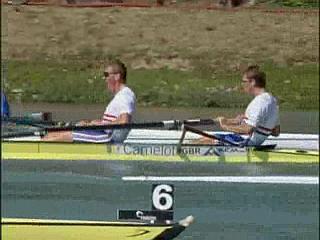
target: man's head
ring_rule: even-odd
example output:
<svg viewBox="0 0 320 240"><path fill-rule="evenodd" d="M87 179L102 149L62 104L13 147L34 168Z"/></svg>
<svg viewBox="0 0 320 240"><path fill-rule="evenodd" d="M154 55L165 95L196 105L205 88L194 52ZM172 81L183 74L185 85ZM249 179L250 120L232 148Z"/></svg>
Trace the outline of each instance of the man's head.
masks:
<svg viewBox="0 0 320 240"><path fill-rule="evenodd" d="M259 66L255 65L251 66L250 66L244 71L242 79L242 86L244 91L250 94L254 94L258 91L265 88L266 84L266 74L260 70Z"/></svg>
<svg viewBox="0 0 320 240"><path fill-rule="evenodd" d="M104 74L107 85L107 88L113 93L117 93L120 89L122 85L126 83L126 79L127 71L125 64L119 60L113 60L111 61L110 61L104 71Z"/></svg>

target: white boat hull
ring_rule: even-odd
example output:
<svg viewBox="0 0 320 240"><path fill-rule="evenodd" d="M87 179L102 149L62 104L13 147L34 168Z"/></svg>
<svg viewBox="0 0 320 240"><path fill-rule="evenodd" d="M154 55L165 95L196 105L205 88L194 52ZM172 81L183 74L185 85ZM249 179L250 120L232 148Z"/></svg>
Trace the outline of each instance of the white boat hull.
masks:
<svg viewBox="0 0 320 240"><path fill-rule="evenodd" d="M130 131L125 143L158 144L178 144L180 138L182 133L181 131L165 130L146 130L134 129ZM271 136L265 141L264 145L276 144L278 149L279 148L306 149L307 150L319 150L319 135L315 134L300 134L282 133L279 137L275 137ZM184 143L189 143L200 138L200 136L194 133L187 132L185 137ZM22 137L11 139L13 141L39 141L41 137L35 136L30 137ZM227 133L225 132L208 132L211 133Z"/></svg>

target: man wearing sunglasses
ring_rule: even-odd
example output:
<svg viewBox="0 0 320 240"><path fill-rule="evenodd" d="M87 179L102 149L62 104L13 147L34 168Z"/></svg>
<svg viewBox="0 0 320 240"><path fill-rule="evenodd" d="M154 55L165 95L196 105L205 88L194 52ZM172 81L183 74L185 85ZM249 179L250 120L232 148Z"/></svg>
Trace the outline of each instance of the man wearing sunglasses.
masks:
<svg viewBox="0 0 320 240"><path fill-rule="evenodd" d="M266 91L266 74L260 70L258 66L249 66L244 73L241 82L244 92L253 96L254 98L247 107L246 112L234 118L228 119L224 117L219 117L216 119L220 126L223 130L235 133L236 134L219 134L218 137L222 138L222 142L231 142L238 145L257 146L261 145L270 135L277 136L280 134L279 110L277 101L271 94ZM248 138L244 138L239 134L248 135ZM200 142L205 142L209 140L203 138ZM224 138L227 141L223 141Z"/></svg>
<svg viewBox="0 0 320 240"><path fill-rule="evenodd" d="M126 85L127 75L127 70L125 64L118 60L112 60L104 70L104 76L106 84L106 88L113 94L113 98L106 108L104 113L101 119L89 121L82 121L77 124L81 126L99 125L118 124L125 124L131 122L133 113L134 113L136 100L134 92ZM62 141L93 142L97 143L108 142L122 142L126 137L129 131L128 129L121 129L117 130L90 130L58 133L50 133L42 139L46 141Z"/></svg>

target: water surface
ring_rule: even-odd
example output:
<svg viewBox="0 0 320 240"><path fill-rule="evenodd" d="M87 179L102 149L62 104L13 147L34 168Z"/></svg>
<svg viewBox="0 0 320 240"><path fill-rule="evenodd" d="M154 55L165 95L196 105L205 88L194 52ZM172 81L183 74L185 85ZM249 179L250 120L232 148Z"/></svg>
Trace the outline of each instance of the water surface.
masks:
<svg viewBox="0 0 320 240"><path fill-rule="evenodd" d="M236 165L229 167L224 166L178 165L174 166L170 164L163 168L135 163L125 164L85 162L78 164L74 162L52 162L48 163L33 161L2 162L2 183L1 208L3 217L45 218L56 219L103 220L116 220L116 209L151 209L151 182L127 182L120 179L120 174L145 174L152 169L160 175L172 174L179 175L185 172L196 175L198 170L207 175L258 175L262 174L271 175L319 175L319 169L312 166L292 166L282 165L277 167L258 165L246 166ZM195 218L195 223L177 238L181 240L279 240L314 240L319 239L319 185L269 184L184 182L175 182L175 219L180 219L192 214ZM71 121L100 118L104 110L104 105L37 104L12 104L13 114L44 111L52 112L54 120ZM178 109L156 108L138 108L135 117L135 121L156 121L169 119L213 118L219 115L231 116L241 112L241 109ZM284 132L318 133L319 112L281 112L281 125Z"/></svg>

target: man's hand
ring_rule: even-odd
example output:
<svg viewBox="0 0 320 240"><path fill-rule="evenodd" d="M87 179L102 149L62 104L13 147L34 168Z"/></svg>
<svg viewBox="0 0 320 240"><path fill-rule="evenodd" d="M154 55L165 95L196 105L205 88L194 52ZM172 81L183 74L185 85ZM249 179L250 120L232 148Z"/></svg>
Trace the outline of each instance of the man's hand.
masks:
<svg viewBox="0 0 320 240"><path fill-rule="evenodd" d="M237 119L239 121L239 125L245 118L246 120L246 118L245 114L241 114L237 115L238 116L234 119Z"/></svg>
<svg viewBox="0 0 320 240"><path fill-rule="evenodd" d="M76 125L77 126L84 126L99 125L103 125L102 121L100 120L81 120L83 121L79 121Z"/></svg>
<svg viewBox="0 0 320 240"><path fill-rule="evenodd" d="M99 119L97 120L92 120L90 123L90 125L103 125L106 123L103 123L103 121Z"/></svg>
<svg viewBox="0 0 320 240"><path fill-rule="evenodd" d="M272 136L276 136L276 137L280 135L280 125L277 126L273 129L272 130L271 134Z"/></svg>
<svg viewBox="0 0 320 240"><path fill-rule="evenodd" d="M90 122L90 120L82 120L78 122L77 121L76 126L88 126Z"/></svg>
<svg viewBox="0 0 320 240"><path fill-rule="evenodd" d="M219 122L221 128L223 128L226 123L226 118L224 117L218 117L214 120L218 122Z"/></svg>

